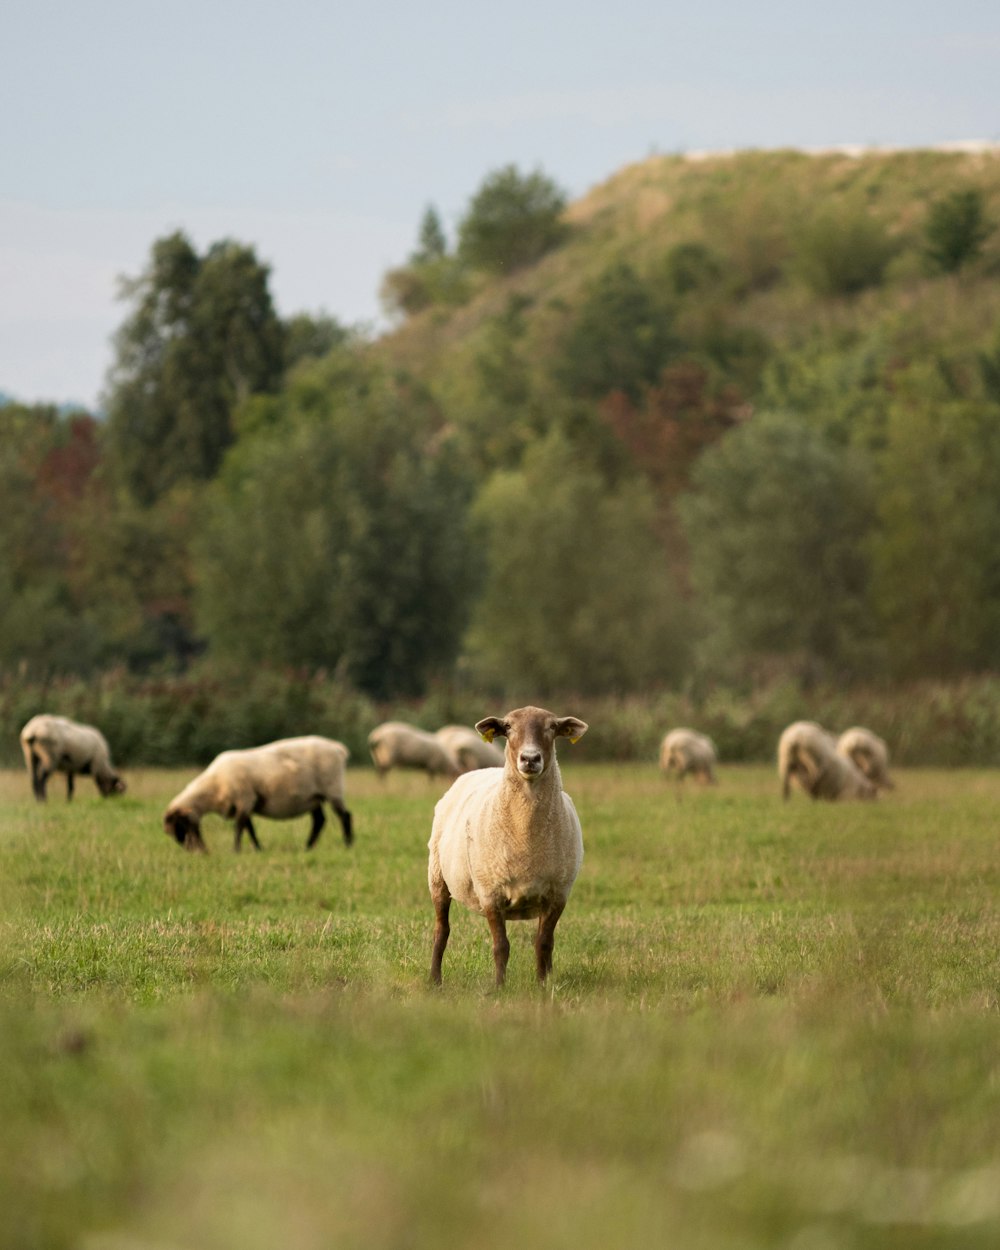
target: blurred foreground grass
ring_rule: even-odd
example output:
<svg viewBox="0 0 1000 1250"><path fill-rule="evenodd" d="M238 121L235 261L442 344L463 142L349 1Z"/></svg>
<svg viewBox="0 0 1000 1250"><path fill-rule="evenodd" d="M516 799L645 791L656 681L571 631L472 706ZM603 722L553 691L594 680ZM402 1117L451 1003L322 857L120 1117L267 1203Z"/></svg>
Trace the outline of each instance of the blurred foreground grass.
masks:
<svg viewBox="0 0 1000 1250"><path fill-rule="evenodd" d="M1000 1239L1000 773L904 771L898 793L873 805L781 804L772 769L726 768L715 791L688 790L681 802L651 767L580 766L567 752L563 776L582 814L588 858L557 935L553 984L534 987L529 925L513 926L509 988L493 993L486 923L456 907L441 993L425 987L432 917L424 878L431 809L442 788L416 776L349 775L358 842L347 852L329 827L314 854L303 850L308 821L258 824L265 854L233 856L228 825L207 821L210 857L185 856L160 830L161 809L191 773L134 772L123 800L100 802L86 781L68 808L57 783L45 808L31 803L23 774L0 774L0 853L3 857L0 1040L0 1245L122 1250L135 1247L580 1247L994 1247Z"/></svg>

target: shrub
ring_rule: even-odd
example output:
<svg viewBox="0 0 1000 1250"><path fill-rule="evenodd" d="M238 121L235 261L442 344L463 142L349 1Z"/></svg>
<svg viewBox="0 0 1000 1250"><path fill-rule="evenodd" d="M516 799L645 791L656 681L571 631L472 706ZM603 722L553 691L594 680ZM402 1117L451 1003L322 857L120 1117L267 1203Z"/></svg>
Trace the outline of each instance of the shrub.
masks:
<svg viewBox="0 0 1000 1250"><path fill-rule="evenodd" d="M985 241L993 231L993 225L986 220L984 197L979 189L970 188L954 192L931 206L925 230L925 252L932 265L945 272L955 272L979 255Z"/></svg>

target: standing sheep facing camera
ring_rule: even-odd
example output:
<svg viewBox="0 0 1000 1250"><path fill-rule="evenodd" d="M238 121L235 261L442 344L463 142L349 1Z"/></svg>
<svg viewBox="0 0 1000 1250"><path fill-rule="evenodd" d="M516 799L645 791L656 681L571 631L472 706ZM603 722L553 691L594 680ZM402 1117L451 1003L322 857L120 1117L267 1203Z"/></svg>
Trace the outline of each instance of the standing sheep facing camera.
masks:
<svg viewBox="0 0 1000 1250"><path fill-rule="evenodd" d="M317 735L279 740L253 749L224 751L169 804L164 816L164 829L185 849L208 852L199 826L203 816L211 812L235 821L234 850L239 851L244 830L257 850L261 849L251 818L256 813L272 819L288 819L311 812L312 824L306 849L314 847L325 823L323 804L326 800L340 819L345 846L353 842L352 817L344 803L344 774L349 751L342 743Z"/></svg>
<svg viewBox="0 0 1000 1250"><path fill-rule="evenodd" d="M477 722L476 729L488 742L498 733L507 739L503 769L482 769L460 776L436 805L429 845L428 881L436 916L430 979L441 984L441 966L450 931L449 913L452 897L486 918L492 935L496 985L504 984L509 954L506 920L539 918L535 942L537 979L543 982L551 970L555 930L583 861L582 829L573 802L563 790L555 749L556 738L567 737L574 743L587 731L588 724L574 717L558 717L543 709L529 706Z"/></svg>
<svg viewBox="0 0 1000 1250"><path fill-rule="evenodd" d="M46 787L49 776L54 772L64 772L67 778L67 802L73 798L75 774L92 775L102 797L125 793L126 785L112 764L107 740L98 729L57 715L40 714L31 718L21 730L20 739L26 766L30 775L35 799L46 801Z"/></svg>
<svg viewBox="0 0 1000 1250"><path fill-rule="evenodd" d="M876 796L876 788L848 758L838 754L835 739L815 722L801 721L792 724L783 731L778 745L778 766L783 798L787 800L790 794L790 781L794 777L805 792L815 799L870 799Z"/></svg>
<svg viewBox="0 0 1000 1250"><path fill-rule="evenodd" d="M497 746L484 740L473 728L460 725L447 725L438 730L435 735L455 761L462 773L490 767L504 767L504 754Z"/></svg>
<svg viewBox="0 0 1000 1250"><path fill-rule="evenodd" d="M866 728L860 727L852 727L841 734L837 742L837 750L840 755L850 760L876 788L894 789L895 785L888 774L889 754L887 745L883 739Z"/></svg>
<svg viewBox="0 0 1000 1250"><path fill-rule="evenodd" d="M398 767L425 770L429 776L442 775L454 778L463 771L455 758L442 742L433 734L403 722L387 722L378 726L369 734L368 743L371 756L379 777L383 777L391 768Z"/></svg>
<svg viewBox="0 0 1000 1250"><path fill-rule="evenodd" d="M666 775L675 770L679 782L690 773L706 784L716 784L714 769L718 757L713 741L708 737L688 728L676 728L665 735L660 748L660 768Z"/></svg>

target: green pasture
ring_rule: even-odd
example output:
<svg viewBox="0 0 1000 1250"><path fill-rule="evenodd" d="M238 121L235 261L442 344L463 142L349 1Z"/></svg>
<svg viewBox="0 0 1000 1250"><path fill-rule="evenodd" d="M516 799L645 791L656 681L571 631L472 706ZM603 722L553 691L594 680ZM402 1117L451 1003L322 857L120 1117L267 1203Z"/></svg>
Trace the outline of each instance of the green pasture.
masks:
<svg viewBox="0 0 1000 1250"><path fill-rule="evenodd" d="M455 906L442 991L427 987L432 918L426 883L426 844L439 785L413 775L348 774L357 843L348 851L331 821L314 853L304 852L308 821L257 823L265 852L233 854L230 826L207 818L208 857L185 854L161 831L161 810L194 771L129 771L129 794L103 802L84 778L71 806L54 778L47 805L35 805L23 772L0 772L0 1247L97 1250L406 1250L511 1247L839 1250L845 1248L997 1247L1000 1233L1000 771L901 770L898 791L874 804L815 805L800 795L783 805L772 767L723 767L718 788L677 791L648 765L587 765L583 746L563 753L564 779L583 817L586 863L556 934L554 978L543 991L534 984L530 925L513 925L507 989L495 992L486 922Z"/></svg>

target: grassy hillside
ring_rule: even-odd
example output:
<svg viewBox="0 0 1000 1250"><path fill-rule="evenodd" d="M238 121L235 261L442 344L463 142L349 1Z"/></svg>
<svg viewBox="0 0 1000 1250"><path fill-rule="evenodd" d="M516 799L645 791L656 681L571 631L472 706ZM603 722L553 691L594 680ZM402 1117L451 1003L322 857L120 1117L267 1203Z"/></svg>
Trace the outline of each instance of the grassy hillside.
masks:
<svg viewBox="0 0 1000 1250"><path fill-rule="evenodd" d="M672 250L689 243L704 246L721 265L713 283L679 300L694 332L699 318L716 315L757 330L782 350L800 347L813 336L867 333L876 323L905 342L908 334L931 334L944 346L994 331L1000 312L996 275L1000 266L1000 230L988 242L982 259L959 283L929 273L922 257L922 235L930 205L956 190L973 186L983 191L992 220L1000 223L1000 149L969 153L917 149L897 152L807 154L797 151L754 151L695 159L682 156L657 156L623 169L570 206L566 215L571 228L567 241L530 269L484 284L466 306L457 309L433 308L413 318L382 344L398 360L447 391L448 379L461 371L483 328L515 295L528 301L526 354L541 364L578 305L587 286L613 261L626 260L651 281L667 285L666 261ZM896 249L880 286L852 299L817 295L803 272L811 229L861 213L883 225Z"/></svg>

